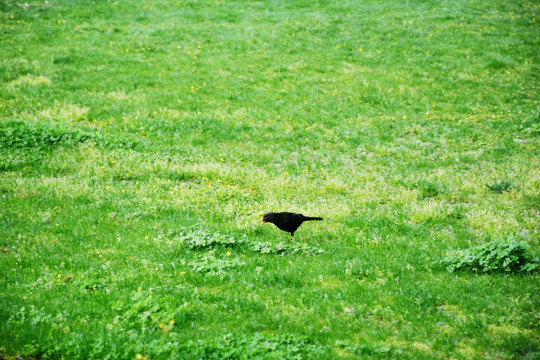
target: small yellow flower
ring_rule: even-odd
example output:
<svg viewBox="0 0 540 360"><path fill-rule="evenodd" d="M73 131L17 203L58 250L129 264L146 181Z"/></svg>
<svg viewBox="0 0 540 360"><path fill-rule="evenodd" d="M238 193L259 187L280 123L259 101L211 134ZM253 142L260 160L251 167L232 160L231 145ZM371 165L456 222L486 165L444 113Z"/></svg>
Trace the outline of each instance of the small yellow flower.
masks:
<svg viewBox="0 0 540 360"><path fill-rule="evenodd" d="M142 355L140 354L136 354L136 359L142 359Z"/></svg>
<svg viewBox="0 0 540 360"><path fill-rule="evenodd" d="M164 328L164 324L162 323L161 323L158 325L160 329L163 329Z"/></svg>
<svg viewBox="0 0 540 360"><path fill-rule="evenodd" d="M225 254L228 256L232 255L231 254L231 252L229 251Z"/></svg>

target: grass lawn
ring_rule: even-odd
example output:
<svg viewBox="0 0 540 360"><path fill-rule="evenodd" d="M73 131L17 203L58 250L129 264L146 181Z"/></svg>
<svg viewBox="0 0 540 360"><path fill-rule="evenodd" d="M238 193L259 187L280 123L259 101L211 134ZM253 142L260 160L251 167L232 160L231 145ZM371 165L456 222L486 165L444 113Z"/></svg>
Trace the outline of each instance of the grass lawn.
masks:
<svg viewBox="0 0 540 360"><path fill-rule="evenodd" d="M528 245L530 259L540 255L540 81L540 6L537 0L430 0L256 1L0 0L0 358L60 359L540 359L540 276L537 271L450 271L440 262L453 251L470 249L499 240ZM258 226L266 211L293 211L326 219L303 224L294 239L271 224Z"/></svg>

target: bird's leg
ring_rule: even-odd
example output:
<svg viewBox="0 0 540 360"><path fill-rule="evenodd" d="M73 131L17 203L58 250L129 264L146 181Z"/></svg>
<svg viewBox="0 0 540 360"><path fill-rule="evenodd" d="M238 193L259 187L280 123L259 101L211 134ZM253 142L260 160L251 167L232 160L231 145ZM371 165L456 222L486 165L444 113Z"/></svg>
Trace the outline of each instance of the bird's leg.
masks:
<svg viewBox="0 0 540 360"><path fill-rule="evenodd" d="M291 233L291 236L290 241L294 241L294 233Z"/></svg>

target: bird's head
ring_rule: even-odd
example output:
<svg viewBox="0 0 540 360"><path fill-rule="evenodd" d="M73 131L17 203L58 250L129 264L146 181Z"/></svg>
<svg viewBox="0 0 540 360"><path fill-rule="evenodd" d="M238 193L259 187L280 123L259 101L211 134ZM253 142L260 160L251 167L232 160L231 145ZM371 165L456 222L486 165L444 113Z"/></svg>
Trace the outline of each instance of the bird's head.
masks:
<svg viewBox="0 0 540 360"><path fill-rule="evenodd" d="M268 222L273 222L274 214L276 213L269 212L264 215L262 221L261 226Z"/></svg>

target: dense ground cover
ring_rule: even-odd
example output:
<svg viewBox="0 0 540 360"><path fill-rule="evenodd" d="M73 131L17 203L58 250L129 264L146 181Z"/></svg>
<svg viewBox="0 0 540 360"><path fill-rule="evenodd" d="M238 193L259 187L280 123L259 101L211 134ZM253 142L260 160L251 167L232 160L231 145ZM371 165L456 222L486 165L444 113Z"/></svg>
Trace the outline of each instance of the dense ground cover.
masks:
<svg viewBox="0 0 540 360"><path fill-rule="evenodd" d="M514 274L498 264L492 273L475 268L477 262L449 262L463 272L451 272L439 262L457 249L483 251L494 240L528 245L531 257L537 256L540 201L539 122L539 6L537 1L196 1L4 1L0 6L0 355L39 358L97 359L286 358L534 359L539 357L539 277L533 266ZM302 225L294 242L272 225L258 226L265 211L297 211L326 219Z"/></svg>

